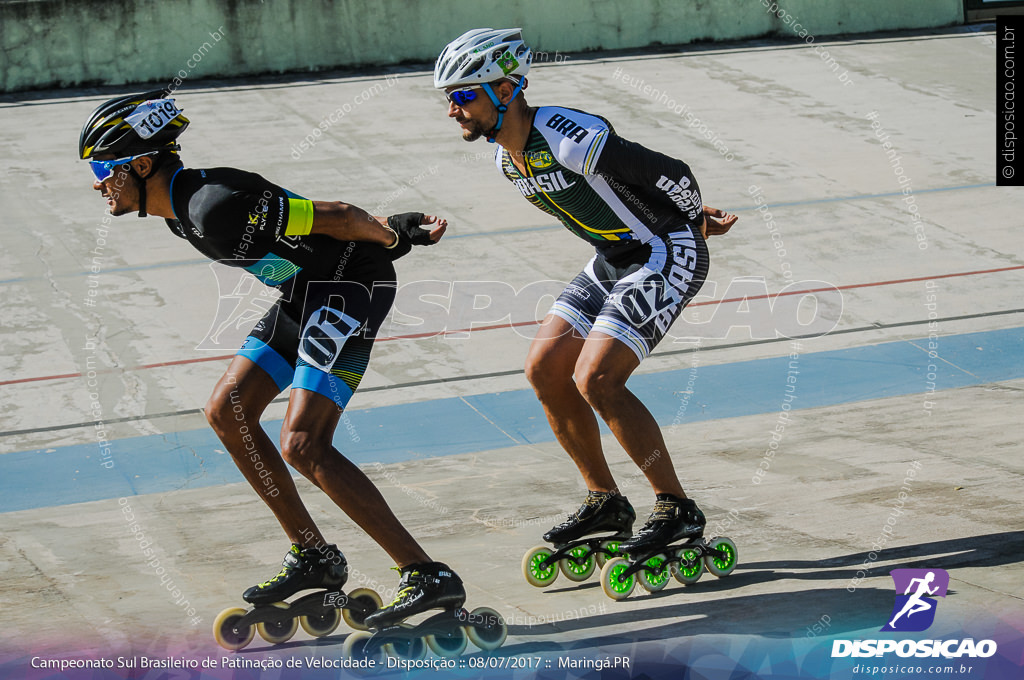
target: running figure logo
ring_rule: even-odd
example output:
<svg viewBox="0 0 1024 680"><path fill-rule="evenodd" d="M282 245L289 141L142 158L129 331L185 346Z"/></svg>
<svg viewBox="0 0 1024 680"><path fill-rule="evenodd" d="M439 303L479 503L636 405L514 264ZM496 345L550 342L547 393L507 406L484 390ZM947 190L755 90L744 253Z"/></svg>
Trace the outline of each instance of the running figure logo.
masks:
<svg viewBox="0 0 1024 680"><path fill-rule="evenodd" d="M949 580L948 572L941 569L897 569L890 572L895 584L897 594L890 619L880 631L891 631L914 632L924 631L933 624L937 602L933 597L946 597Z"/></svg>

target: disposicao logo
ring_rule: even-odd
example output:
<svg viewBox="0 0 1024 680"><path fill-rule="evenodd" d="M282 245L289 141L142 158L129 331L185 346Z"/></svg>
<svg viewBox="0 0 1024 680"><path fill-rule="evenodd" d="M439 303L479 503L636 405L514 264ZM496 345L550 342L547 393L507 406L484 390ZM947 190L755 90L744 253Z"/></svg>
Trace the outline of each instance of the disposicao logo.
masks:
<svg viewBox="0 0 1024 680"><path fill-rule="evenodd" d="M949 583L949 574L943 569L897 569L890 572L895 584L896 593L894 606L887 622L879 631L884 632L920 632L928 629L934 622L938 602L933 597L946 597ZM894 652L900 657L991 657L997 652L997 644L992 640L982 640L975 642L973 638L939 640L932 639L912 640L833 640L831 657L878 657Z"/></svg>

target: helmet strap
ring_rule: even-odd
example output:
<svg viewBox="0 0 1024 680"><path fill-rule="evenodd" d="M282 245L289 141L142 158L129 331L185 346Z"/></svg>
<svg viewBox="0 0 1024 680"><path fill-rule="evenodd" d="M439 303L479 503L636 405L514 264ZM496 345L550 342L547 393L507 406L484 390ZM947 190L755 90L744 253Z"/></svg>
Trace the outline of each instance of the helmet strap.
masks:
<svg viewBox="0 0 1024 680"><path fill-rule="evenodd" d="M146 200L147 196L146 189L146 179L141 177L135 169L131 168L130 173L135 180L139 196L139 208L138 217L142 218L147 217L146 208Z"/></svg>
<svg viewBox="0 0 1024 680"><path fill-rule="evenodd" d="M129 165L130 173L135 180L139 196L139 208L138 217L142 218L147 217L146 207L147 197L146 187L148 178L141 177L137 170ZM151 178L156 171L156 166L159 161L160 155L158 154L154 159L154 165L149 175Z"/></svg>
<svg viewBox="0 0 1024 680"><path fill-rule="evenodd" d="M503 104L494 92L489 83L483 83L482 88L488 96L498 113L497 121L494 127L486 133L488 142L493 143L502 126L504 114L508 111L508 105L512 103L523 87L524 78L520 78L520 80L513 92L508 104Z"/></svg>
<svg viewBox="0 0 1024 680"><path fill-rule="evenodd" d="M153 157L153 161L149 175L144 178L133 168L129 165L131 175L135 178L138 189L139 197L139 209L138 216L141 218L147 217L146 207L147 197L147 189L146 191L147 180L155 175L158 171L164 159L164 153L158 153ZM181 147L175 146L176 149Z"/></svg>

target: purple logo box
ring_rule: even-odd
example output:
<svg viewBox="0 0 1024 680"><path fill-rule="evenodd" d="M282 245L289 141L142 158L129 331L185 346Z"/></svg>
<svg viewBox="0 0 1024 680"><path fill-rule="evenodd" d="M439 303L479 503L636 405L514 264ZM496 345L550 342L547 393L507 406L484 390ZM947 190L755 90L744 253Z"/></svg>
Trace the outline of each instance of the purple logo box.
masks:
<svg viewBox="0 0 1024 680"><path fill-rule="evenodd" d="M884 631L919 632L924 631L932 625L937 607L937 602L933 597L946 597L949 581L949 573L941 569L897 569L890 572L894 582L896 594L894 606L888 622L879 630Z"/></svg>

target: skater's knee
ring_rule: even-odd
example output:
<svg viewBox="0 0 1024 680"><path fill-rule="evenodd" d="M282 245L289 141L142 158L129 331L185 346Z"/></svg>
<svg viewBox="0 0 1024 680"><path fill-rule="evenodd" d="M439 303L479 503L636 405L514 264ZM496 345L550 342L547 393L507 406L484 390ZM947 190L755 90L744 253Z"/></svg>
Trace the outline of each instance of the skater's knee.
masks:
<svg viewBox="0 0 1024 680"><path fill-rule="evenodd" d="M219 436L230 436L234 433L245 433L247 428L257 427L264 410L278 392L271 379L259 369L240 375L229 370L217 383L204 408L205 417Z"/></svg>
<svg viewBox="0 0 1024 680"><path fill-rule="evenodd" d="M613 405L618 400L620 391L626 387L624 381L611 373L603 370L599 367L587 366L577 368L576 383L581 394L591 406L600 411L606 405Z"/></svg>
<svg viewBox="0 0 1024 680"><path fill-rule="evenodd" d="M544 369L543 362L531 356L526 359L525 374L528 381L536 391L541 392L546 388L547 382Z"/></svg>
<svg viewBox="0 0 1024 680"><path fill-rule="evenodd" d="M572 386L572 375L573 363L553 352L531 352L526 361L525 374L531 385L539 395Z"/></svg>
<svg viewBox="0 0 1024 680"><path fill-rule="evenodd" d="M237 387L233 388L219 384L209 398L204 408L204 413L209 424L219 435L230 432L249 422L258 422L260 414L248 405Z"/></svg>
<svg viewBox="0 0 1024 680"><path fill-rule="evenodd" d="M281 437L281 454L285 461L302 474L307 475L315 471L325 451L325 447L322 438L311 432L304 430L296 430L292 431L282 430ZM330 443L326 446L329 450Z"/></svg>

